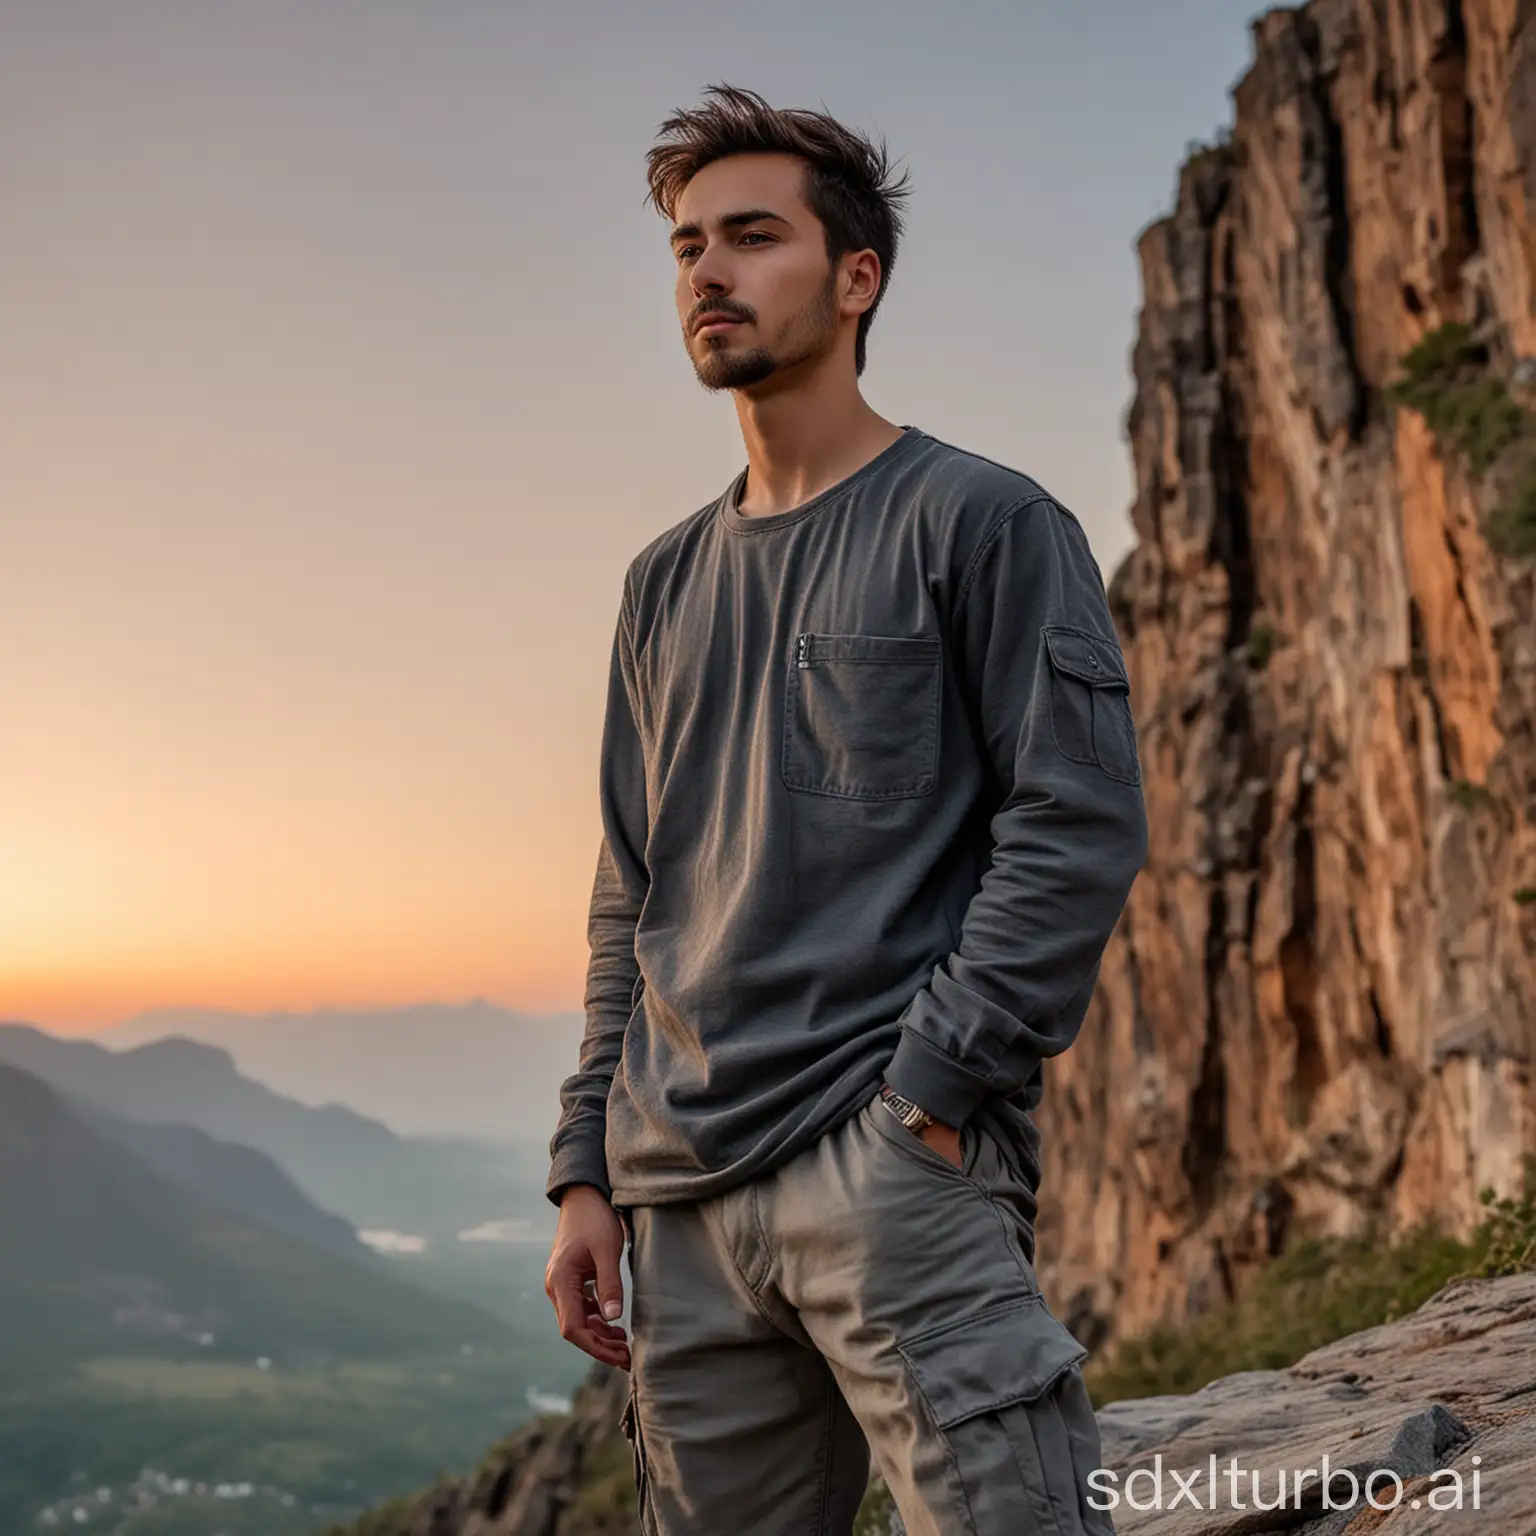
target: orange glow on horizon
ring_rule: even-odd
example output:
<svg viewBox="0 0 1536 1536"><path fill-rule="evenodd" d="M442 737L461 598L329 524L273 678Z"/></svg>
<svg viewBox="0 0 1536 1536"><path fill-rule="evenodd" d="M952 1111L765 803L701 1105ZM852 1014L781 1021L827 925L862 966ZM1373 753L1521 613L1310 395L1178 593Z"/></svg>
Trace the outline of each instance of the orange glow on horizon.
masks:
<svg viewBox="0 0 1536 1536"><path fill-rule="evenodd" d="M57 1034L88 1035L102 1032L140 1013L166 1008L257 1013L331 1010L384 1011L431 1004L457 1006L478 999L523 1014L580 1012L585 946L579 954L549 951L511 976L504 957L499 967L432 966L422 955L380 955L362 982L342 979L363 970L357 963L320 970L253 971L223 966L150 967L98 977L30 968L0 970L0 1021L30 1024ZM482 984L464 979L477 974L487 978Z"/></svg>

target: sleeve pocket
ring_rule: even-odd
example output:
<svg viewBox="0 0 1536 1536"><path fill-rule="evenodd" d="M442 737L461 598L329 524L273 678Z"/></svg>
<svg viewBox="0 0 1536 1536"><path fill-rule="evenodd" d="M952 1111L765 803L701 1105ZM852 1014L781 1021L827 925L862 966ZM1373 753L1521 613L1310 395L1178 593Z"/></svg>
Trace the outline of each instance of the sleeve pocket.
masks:
<svg viewBox="0 0 1536 1536"><path fill-rule="evenodd" d="M1122 652L1118 643L1088 632L1065 626L1045 626L1043 631L1050 668L1050 709L1055 742L1063 756L1073 762L1092 765L1113 779L1130 784L1140 783L1139 755L1129 695L1129 683Z"/></svg>

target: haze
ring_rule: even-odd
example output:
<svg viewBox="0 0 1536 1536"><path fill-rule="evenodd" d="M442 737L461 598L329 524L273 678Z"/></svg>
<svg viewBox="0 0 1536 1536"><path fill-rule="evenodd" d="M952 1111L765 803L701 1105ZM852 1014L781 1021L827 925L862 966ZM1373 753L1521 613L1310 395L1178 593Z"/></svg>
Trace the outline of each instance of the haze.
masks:
<svg viewBox="0 0 1536 1536"><path fill-rule="evenodd" d="M0 388L0 1015L66 1032L99 1030L147 1007L297 1009L484 998L530 1012L580 1006L588 890L598 839L596 765L609 643L624 565L647 540L718 494L744 461L730 401L698 389L676 330L665 222L643 205L643 155L662 117L722 79L880 131L913 174L909 234L871 339L866 394L877 411L1033 473L1083 518L1107 579L1129 544L1130 467L1121 429L1139 288L1133 240L1169 203L1184 146L1229 120L1226 90L1248 60L1248 3L1099 3L523 4L51 2L0 7L0 206L5 207Z"/></svg>

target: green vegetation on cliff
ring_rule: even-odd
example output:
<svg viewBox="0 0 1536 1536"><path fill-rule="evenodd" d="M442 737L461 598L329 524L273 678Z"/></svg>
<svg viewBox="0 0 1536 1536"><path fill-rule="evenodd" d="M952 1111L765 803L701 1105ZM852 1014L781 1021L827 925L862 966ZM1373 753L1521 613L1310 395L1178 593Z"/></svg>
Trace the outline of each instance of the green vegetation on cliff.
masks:
<svg viewBox="0 0 1536 1536"><path fill-rule="evenodd" d="M1387 387L1388 400L1419 412L1443 449L1458 454L1476 480L1495 479L1494 503L1485 529L1491 546L1506 556L1536 555L1536 420L1492 369L1489 351L1464 323L1447 323L1428 333L1401 360L1402 376Z"/></svg>
<svg viewBox="0 0 1536 1536"><path fill-rule="evenodd" d="M1391 1244L1370 1233L1351 1240L1304 1240L1291 1246L1259 1275L1250 1290L1237 1301L1190 1323L1162 1326L1093 1360L1085 1374L1096 1407L1118 1399L1194 1391L1211 1381L1242 1370L1283 1368L1324 1344L1408 1314L1457 1277L1505 1275L1536 1267L1536 1165L1528 1160L1524 1195L1498 1200L1492 1190L1482 1192L1485 1215L1472 1240L1464 1244L1429 1223Z"/></svg>

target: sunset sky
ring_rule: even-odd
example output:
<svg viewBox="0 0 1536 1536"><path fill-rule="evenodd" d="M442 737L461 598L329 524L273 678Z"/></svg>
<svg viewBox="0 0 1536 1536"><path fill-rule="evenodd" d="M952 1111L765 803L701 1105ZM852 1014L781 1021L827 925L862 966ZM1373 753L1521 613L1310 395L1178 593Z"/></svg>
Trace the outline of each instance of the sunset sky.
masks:
<svg viewBox="0 0 1536 1536"><path fill-rule="evenodd" d="M864 394L881 414L1027 470L1081 516L1107 578L1129 545L1130 464L1122 432L1139 285L1132 243L1169 206L1184 145L1230 121L1227 91L1248 61L1250 4L1226 0L823 0L802 4L341 0L20 0L0 6L0 723L0 1016L76 1033L161 1005L300 1008L488 998L534 1012L581 1005L587 899L597 846L596 765L609 646L624 566L649 539L717 495L745 461L731 404L695 383L674 313L665 223L644 206L643 156L662 117L726 80L880 133L911 173L909 232L871 337Z"/></svg>

